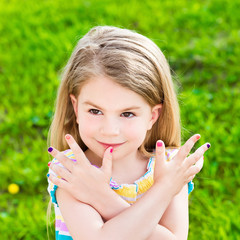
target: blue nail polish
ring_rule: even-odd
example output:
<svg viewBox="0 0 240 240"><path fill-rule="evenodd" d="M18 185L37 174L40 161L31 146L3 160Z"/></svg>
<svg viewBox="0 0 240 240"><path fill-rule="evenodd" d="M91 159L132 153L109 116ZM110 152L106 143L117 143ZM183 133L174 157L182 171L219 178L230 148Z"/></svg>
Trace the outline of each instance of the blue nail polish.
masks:
<svg viewBox="0 0 240 240"><path fill-rule="evenodd" d="M52 152L53 150L52 146L51 148L50 146L48 149L48 152Z"/></svg>
<svg viewBox="0 0 240 240"><path fill-rule="evenodd" d="M48 177L51 175L48 173L47 176Z"/></svg>

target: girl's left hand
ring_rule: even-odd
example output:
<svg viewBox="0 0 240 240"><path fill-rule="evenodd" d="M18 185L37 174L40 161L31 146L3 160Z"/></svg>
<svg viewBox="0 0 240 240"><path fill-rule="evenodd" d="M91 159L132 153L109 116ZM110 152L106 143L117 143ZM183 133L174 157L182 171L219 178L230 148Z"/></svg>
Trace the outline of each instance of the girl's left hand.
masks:
<svg viewBox="0 0 240 240"><path fill-rule="evenodd" d="M62 179L52 175L51 173L49 176L49 180L56 185L61 188L67 191L75 198L80 201L93 206L96 201L103 197L103 192L111 190L109 184L112 172L112 154L113 148L111 147L107 148L104 154L101 168L98 168L92 165L86 157L84 153L77 143L71 135L67 134L65 137L68 144L75 156L76 162L73 161L61 152L56 149L52 147L48 149L49 153L61 163L65 168L57 165L58 164L51 163L50 168L57 175L62 177Z"/></svg>

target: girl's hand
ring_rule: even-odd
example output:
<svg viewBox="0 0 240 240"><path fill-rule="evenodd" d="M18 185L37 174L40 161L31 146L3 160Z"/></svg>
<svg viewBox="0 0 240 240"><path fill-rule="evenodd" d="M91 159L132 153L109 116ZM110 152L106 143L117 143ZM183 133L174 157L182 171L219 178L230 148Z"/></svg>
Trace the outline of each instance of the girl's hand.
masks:
<svg viewBox="0 0 240 240"><path fill-rule="evenodd" d="M169 185L169 189L172 189L174 196L182 189L182 187L186 184L192 180L198 172L202 169L203 163L203 155L207 149L211 146L207 143L198 148L194 153L189 156L188 155L194 145L200 138L200 134L196 134L187 140L187 141L179 150L175 157L171 161L167 162L165 160L165 147L163 141L157 141L156 146L156 159L154 175L154 179L155 183L161 182L161 184L165 184Z"/></svg>
<svg viewBox="0 0 240 240"><path fill-rule="evenodd" d="M109 184L112 172L112 152L113 148L109 147L104 154L101 168L98 168L92 165L86 157L84 153L71 135L67 134L65 137L67 142L74 154L77 162L73 162L70 158L66 157L63 153L51 147L48 149L49 153L61 163L65 168L53 163L50 165L50 169L52 169L57 175L63 177L61 179L50 174L49 178L53 183L59 187L64 189L70 193L73 197L82 202L92 205L103 196L102 192L105 190L109 191L110 187Z"/></svg>

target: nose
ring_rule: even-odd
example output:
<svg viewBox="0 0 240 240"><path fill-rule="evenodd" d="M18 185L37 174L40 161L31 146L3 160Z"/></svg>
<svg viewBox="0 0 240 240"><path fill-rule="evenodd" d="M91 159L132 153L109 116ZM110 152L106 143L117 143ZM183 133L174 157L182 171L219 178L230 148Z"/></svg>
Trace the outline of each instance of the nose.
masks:
<svg viewBox="0 0 240 240"><path fill-rule="evenodd" d="M119 121L115 118L111 117L108 117L104 119L101 126L101 130L100 131L102 135L109 136L115 136L119 135L120 131L120 125Z"/></svg>

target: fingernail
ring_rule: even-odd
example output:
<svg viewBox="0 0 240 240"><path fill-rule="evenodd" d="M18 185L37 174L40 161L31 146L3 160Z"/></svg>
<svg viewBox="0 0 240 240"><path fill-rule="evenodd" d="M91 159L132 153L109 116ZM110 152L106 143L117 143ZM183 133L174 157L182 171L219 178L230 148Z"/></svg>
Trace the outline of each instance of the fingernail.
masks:
<svg viewBox="0 0 240 240"><path fill-rule="evenodd" d="M207 146L209 148L212 146L208 143Z"/></svg>
<svg viewBox="0 0 240 240"><path fill-rule="evenodd" d="M162 142L157 142L157 146L160 147L163 145Z"/></svg>
<svg viewBox="0 0 240 240"><path fill-rule="evenodd" d="M52 162L50 162L52 161L48 162L48 168L50 166Z"/></svg>
<svg viewBox="0 0 240 240"><path fill-rule="evenodd" d="M52 152L53 150L52 146L51 148L50 146L48 149L48 152Z"/></svg>
<svg viewBox="0 0 240 240"><path fill-rule="evenodd" d="M48 173L47 176L48 177L51 175Z"/></svg>
<svg viewBox="0 0 240 240"><path fill-rule="evenodd" d="M66 134L68 135L65 136L68 141L70 139L70 135Z"/></svg>
<svg viewBox="0 0 240 240"><path fill-rule="evenodd" d="M199 140L201 136L200 135L199 133L196 137L198 141Z"/></svg>
<svg viewBox="0 0 240 240"><path fill-rule="evenodd" d="M111 148L110 151L111 154L113 152L113 148Z"/></svg>

